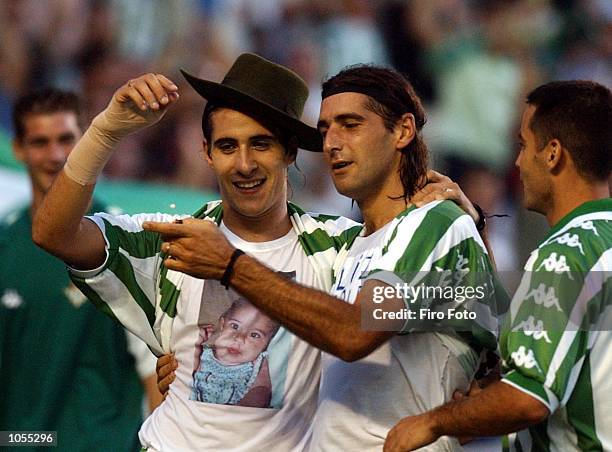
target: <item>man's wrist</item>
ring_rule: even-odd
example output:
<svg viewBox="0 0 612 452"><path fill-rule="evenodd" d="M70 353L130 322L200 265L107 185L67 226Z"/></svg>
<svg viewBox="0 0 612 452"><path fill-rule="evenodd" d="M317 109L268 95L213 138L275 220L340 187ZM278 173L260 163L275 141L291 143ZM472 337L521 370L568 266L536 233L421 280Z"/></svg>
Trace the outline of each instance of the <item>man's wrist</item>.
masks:
<svg viewBox="0 0 612 452"><path fill-rule="evenodd" d="M90 128L94 131L97 138L101 140L102 144L109 147L113 147L122 139L129 134L129 130L124 130L119 126L123 123L118 118L114 119L119 115L113 114L110 110L111 106L109 105L106 109L99 113L92 121Z"/></svg>
<svg viewBox="0 0 612 452"><path fill-rule="evenodd" d="M224 286L228 291L230 286L231 281L234 271L234 266L239 257L245 254L242 250L237 248L233 250L228 263L223 274L220 279L220 284Z"/></svg>
<svg viewBox="0 0 612 452"><path fill-rule="evenodd" d="M484 213L482 209L478 204L474 203L472 203L474 207L474 209L478 215L478 219L477 221L475 220L476 225L476 229L479 231L483 231L485 229L486 225L486 218Z"/></svg>
<svg viewBox="0 0 612 452"><path fill-rule="evenodd" d="M428 412L422 414L427 417L427 423L432 436L435 438L434 441L440 437L445 435L444 429L444 425L441 419L442 417L442 409L444 408L444 404L443 406Z"/></svg>
<svg viewBox="0 0 612 452"><path fill-rule="evenodd" d="M114 149L115 140L110 138L102 131L92 123L70 153L64 167L64 172L68 177L82 186L95 184L99 175L110 158Z"/></svg>

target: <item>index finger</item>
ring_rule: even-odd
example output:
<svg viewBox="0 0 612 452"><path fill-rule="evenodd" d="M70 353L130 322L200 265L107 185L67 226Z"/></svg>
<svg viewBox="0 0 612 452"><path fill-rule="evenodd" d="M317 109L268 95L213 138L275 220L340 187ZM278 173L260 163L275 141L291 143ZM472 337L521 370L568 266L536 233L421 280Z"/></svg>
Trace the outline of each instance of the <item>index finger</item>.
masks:
<svg viewBox="0 0 612 452"><path fill-rule="evenodd" d="M159 233L165 236L188 236L188 230L184 224L178 223L159 222L147 221L142 224L143 229L146 231Z"/></svg>
<svg viewBox="0 0 612 452"><path fill-rule="evenodd" d="M157 101L162 105L167 104L170 100L168 96L169 92L174 90L166 89L165 82L158 74L148 74L142 77L146 83L142 89L146 91L148 89L154 97L152 99L154 102ZM151 102L148 103L151 105Z"/></svg>
<svg viewBox="0 0 612 452"><path fill-rule="evenodd" d="M171 80L162 74L158 73L156 74L157 78L163 87L168 91L178 91L178 86Z"/></svg>
<svg viewBox="0 0 612 452"><path fill-rule="evenodd" d="M430 194L434 192L440 191L444 188L442 184L438 182L436 182L430 181L423 187L417 192L413 198L423 197Z"/></svg>

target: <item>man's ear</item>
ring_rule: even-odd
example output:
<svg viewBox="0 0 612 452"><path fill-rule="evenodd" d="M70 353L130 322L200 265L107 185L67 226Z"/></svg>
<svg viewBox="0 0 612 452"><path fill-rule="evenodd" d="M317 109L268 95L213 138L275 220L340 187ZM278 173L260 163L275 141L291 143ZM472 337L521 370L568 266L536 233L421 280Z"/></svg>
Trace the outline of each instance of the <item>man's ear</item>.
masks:
<svg viewBox="0 0 612 452"><path fill-rule="evenodd" d="M12 142L12 146L13 152L14 155L17 160L23 163L25 163L25 151L20 140L15 138Z"/></svg>
<svg viewBox="0 0 612 452"><path fill-rule="evenodd" d="M214 168L214 165L212 159L210 155L210 151L209 145L206 139L204 138L202 142L202 150L203 156L206 161L211 168Z"/></svg>
<svg viewBox="0 0 612 452"><path fill-rule="evenodd" d="M548 168L550 172L558 172L564 156L565 151L562 147L561 142L557 139L553 139L548 142L545 148L546 156L545 154L546 159L545 163Z"/></svg>
<svg viewBox="0 0 612 452"><path fill-rule="evenodd" d="M395 129L396 139L396 148L401 149L405 148L414 138L416 134L416 128L414 115L411 113L405 113L398 122Z"/></svg>

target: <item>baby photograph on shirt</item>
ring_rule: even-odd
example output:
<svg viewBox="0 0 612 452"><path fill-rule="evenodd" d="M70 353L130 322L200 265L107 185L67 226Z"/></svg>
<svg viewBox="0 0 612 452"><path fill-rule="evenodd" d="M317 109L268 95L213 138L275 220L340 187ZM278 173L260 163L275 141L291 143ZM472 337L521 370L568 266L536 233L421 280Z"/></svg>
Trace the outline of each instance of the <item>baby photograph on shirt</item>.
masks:
<svg viewBox="0 0 612 452"><path fill-rule="evenodd" d="M193 385L190 399L199 402L260 408L280 408L282 397L287 364L287 356L289 336L280 325L235 291L227 290L216 281L206 281L203 293L198 321L199 333L195 349L193 379Z"/></svg>

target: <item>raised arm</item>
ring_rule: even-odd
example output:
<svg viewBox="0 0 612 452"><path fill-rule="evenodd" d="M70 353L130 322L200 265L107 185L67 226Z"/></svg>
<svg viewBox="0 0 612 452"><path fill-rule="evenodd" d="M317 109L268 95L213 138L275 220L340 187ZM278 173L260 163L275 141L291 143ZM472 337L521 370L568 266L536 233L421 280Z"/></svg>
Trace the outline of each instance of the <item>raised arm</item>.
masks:
<svg viewBox="0 0 612 452"><path fill-rule="evenodd" d="M45 197L33 220L33 240L38 245L76 268L91 269L100 266L105 258L105 243L101 232L95 224L84 217L91 203L92 195L97 178L111 155L118 142L125 136L155 123L163 116L168 107L178 99L178 89L174 83L160 74L147 74L135 79L131 80L117 90L106 109L96 117L70 154L64 168Z"/></svg>

